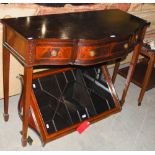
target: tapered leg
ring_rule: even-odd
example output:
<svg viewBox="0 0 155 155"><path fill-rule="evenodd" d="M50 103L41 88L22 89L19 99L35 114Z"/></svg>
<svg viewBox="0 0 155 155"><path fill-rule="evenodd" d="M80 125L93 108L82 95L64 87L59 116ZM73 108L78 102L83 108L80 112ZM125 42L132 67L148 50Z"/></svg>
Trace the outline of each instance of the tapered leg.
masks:
<svg viewBox="0 0 155 155"><path fill-rule="evenodd" d="M4 100L4 114L3 114L5 122L6 121L8 121L9 117L8 111L9 99L9 77L10 61L10 53L4 46L3 49L3 84Z"/></svg>
<svg viewBox="0 0 155 155"><path fill-rule="evenodd" d="M154 64L154 56L152 56L149 61L148 64L148 65L145 75L142 88L138 99L138 104L140 107L145 91L147 86L152 72Z"/></svg>
<svg viewBox="0 0 155 155"><path fill-rule="evenodd" d="M102 70L106 79L107 82L109 86L111 91L111 95L113 96L113 101L114 99L115 104L120 112L121 109L120 104L118 100L117 95L113 86L113 83L112 83L110 75L108 71L107 66L103 65L102 66Z"/></svg>
<svg viewBox="0 0 155 155"><path fill-rule="evenodd" d="M23 98L23 130L22 134L23 132L22 139L22 145L25 146L27 145L27 134L28 126L28 122L29 116L28 118L29 113L30 101L30 97L32 89L32 75L33 69L32 67L28 68L24 67L24 88L23 93L24 97Z"/></svg>
<svg viewBox="0 0 155 155"><path fill-rule="evenodd" d="M115 83L116 77L119 69L120 63L121 62L117 62L115 65L112 77L112 79L113 85Z"/></svg>
<svg viewBox="0 0 155 155"><path fill-rule="evenodd" d="M134 72L135 68L138 58L141 48L141 44L137 44L135 48L131 59L130 66L128 71L127 78L125 84L125 88L124 88L121 100L121 104L123 105L125 101L125 97L126 97L129 86Z"/></svg>

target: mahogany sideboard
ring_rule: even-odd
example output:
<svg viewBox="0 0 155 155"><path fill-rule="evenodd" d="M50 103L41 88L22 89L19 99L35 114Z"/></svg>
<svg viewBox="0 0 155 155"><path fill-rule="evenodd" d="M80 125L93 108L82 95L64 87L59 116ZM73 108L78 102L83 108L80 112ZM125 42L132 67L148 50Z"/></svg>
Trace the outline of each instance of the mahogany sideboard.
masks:
<svg viewBox="0 0 155 155"><path fill-rule="evenodd" d="M23 105L23 126L22 145L26 147L27 141L27 134L29 119L29 113L32 91L32 81L35 76L33 73L34 66L44 66L48 65L63 67L76 67L76 66L84 68L87 66L93 66L99 63L105 75L116 105L116 111L120 111L119 101L116 95L106 68L106 63L109 62L119 61L127 56L129 52L134 50L126 82L121 101L124 102L133 73L146 30L150 23L142 19L119 10L113 9L114 10L92 11L88 12L72 13L59 14L13 18L1 20L3 24L3 69L4 91L4 120L8 122L9 115L8 111L9 93L9 75L10 53L24 66L23 85L23 93L22 97ZM61 135L65 135L62 131ZM97 117L94 120L101 118ZM70 128L71 131L74 128ZM52 139L53 137L48 138ZM93 118L89 120L93 120Z"/></svg>

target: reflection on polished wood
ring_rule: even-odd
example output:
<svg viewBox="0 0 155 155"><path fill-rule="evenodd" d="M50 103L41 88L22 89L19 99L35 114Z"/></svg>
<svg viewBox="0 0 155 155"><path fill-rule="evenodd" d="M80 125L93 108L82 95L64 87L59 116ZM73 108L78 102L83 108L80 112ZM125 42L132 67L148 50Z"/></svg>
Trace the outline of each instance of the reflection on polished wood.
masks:
<svg viewBox="0 0 155 155"><path fill-rule="evenodd" d="M4 35L3 44L4 50L3 65L6 64L3 69L4 77L4 102L5 108L4 115L8 115L8 95L9 87L8 89L9 65L9 57L6 51L8 51L25 67L24 79L24 83L31 86L24 86L24 104L23 139L22 137L23 146L26 146L28 120L29 100L30 102L32 75L32 67L40 65L64 65L76 65L85 66L108 62L124 58L136 47L135 53L131 63L134 64L139 53L140 47L144 37L145 31L149 23L146 21L122 11L113 9L115 10L91 11L92 12L72 13L58 14L39 16L23 17L8 19L3 19L2 21L4 29ZM128 80L123 93L126 94L131 79L134 65L130 68L130 72L128 75Z"/></svg>

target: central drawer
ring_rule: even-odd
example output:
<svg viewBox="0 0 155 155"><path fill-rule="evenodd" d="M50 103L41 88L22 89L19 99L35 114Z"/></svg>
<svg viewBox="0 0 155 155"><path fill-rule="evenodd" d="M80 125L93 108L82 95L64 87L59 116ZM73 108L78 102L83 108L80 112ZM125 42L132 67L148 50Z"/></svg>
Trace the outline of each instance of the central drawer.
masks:
<svg viewBox="0 0 155 155"><path fill-rule="evenodd" d="M35 61L45 64L43 63L57 64L55 63L61 64L65 64L70 62L72 57L73 47L71 46L63 46L47 45L39 45L36 47L35 54Z"/></svg>
<svg viewBox="0 0 155 155"><path fill-rule="evenodd" d="M134 41L130 42L132 41L129 40L130 38L129 39L121 41L115 41L111 42L104 44L106 43L101 43L98 45L91 45L93 46L87 45L82 45L78 47L77 53L77 57L75 61L76 64L84 65L100 63L101 61L101 63L112 59L116 59L120 57L126 56L131 50L129 50L133 47Z"/></svg>
<svg viewBox="0 0 155 155"><path fill-rule="evenodd" d="M102 61L107 57L109 57L110 47L109 43L108 45L92 46L82 46L78 47L78 51L76 61L74 62L81 64L85 64L94 63L100 60L102 60Z"/></svg>

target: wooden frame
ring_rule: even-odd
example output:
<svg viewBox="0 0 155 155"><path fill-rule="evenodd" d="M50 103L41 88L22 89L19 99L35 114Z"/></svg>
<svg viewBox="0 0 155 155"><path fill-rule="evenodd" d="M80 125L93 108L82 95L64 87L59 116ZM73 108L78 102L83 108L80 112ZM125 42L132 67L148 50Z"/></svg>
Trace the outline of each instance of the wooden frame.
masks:
<svg viewBox="0 0 155 155"><path fill-rule="evenodd" d="M41 114L39 108L37 104L37 101L33 91L31 92L30 103L31 115L29 115L29 124L32 128L36 130L41 137L43 147L47 142L51 142L50 141L65 135L76 130L76 129L82 122L71 125L71 126L56 132L52 134L48 134ZM121 107L116 93L113 86L108 72L106 66L102 66L102 70L107 82L108 83L111 94L113 97L114 102L116 107L110 110L104 112L88 119L86 120L89 121L91 123L93 123L104 118L121 111ZM75 69L73 68L65 68L63 69L56 69L44 71L36 73L33 74L33 79L35 79L51 75ZM22 106L24 102L23 92L21 95L21 100L20 98L19 105ZM33 116L33 121L32 119Z"/></svg>

